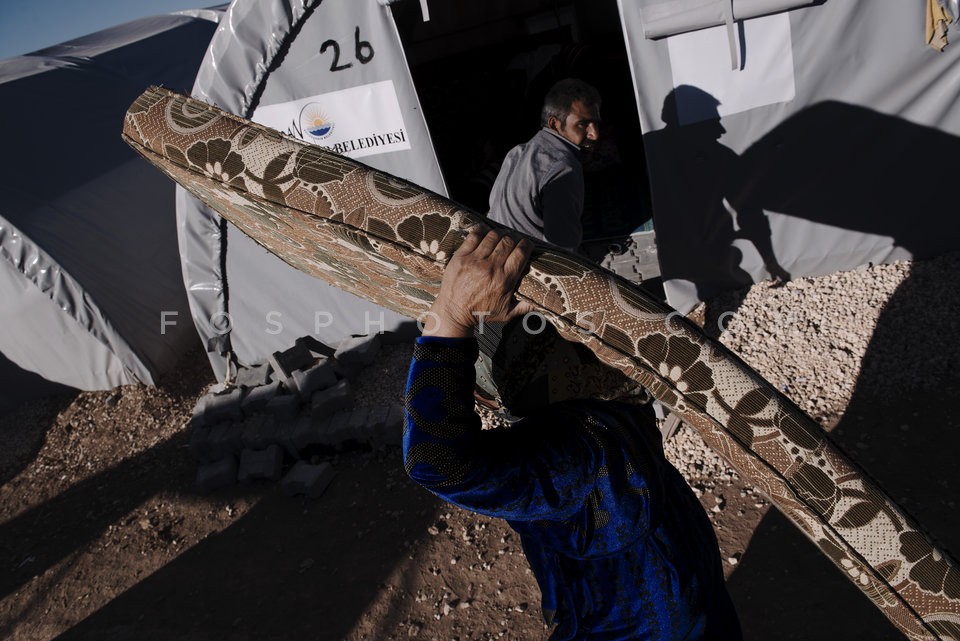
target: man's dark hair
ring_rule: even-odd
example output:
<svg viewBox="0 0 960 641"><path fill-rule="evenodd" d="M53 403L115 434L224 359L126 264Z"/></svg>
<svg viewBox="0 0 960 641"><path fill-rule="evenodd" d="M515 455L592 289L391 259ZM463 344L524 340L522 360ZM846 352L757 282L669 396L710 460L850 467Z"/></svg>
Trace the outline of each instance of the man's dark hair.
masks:
<svg viewBox="0 0 960 641"><path fill-rule="evenodd" d="M555 83L548 92L545 98L541 114L541 126L547 126L550 117L555 116L564 124L574 102L580 100L586 107L595 106L599 108L601 104L601 96L595 88L579 79L571 78L566 78Z"/></svg>

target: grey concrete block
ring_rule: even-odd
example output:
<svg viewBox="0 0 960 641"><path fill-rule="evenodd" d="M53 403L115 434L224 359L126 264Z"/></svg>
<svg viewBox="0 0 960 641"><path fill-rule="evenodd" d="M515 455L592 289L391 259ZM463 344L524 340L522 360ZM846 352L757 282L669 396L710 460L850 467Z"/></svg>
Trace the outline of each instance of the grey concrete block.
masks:
<svg viewBox="0 0 960 641"><path fill-rule="evenodd" d="M332 357L335 351L335 349L325 344L313 336L308 336L299 337L295 343L298 347L303 347L307 349L316 356Z"/></svg>
<svg viewBox="0 0 960 641"><path fill-rule="evenodd" d="M262 450L244 449L241 453L237 479L242 482L247 482L252 480L263 479L275 481L281 477L283 458L283 449L278 445L272 445Z"/></svg>
<svg viewBox="0 0 960 641"><path fill-rule="evenodd" d="M324 357L311 367L305 370L295 370L286 384L290 391L298 394L303 401L309 400L314 392L332 387L338 382L334 369L333 363Z"/></svg>
<svg viewBox="0 0 960 641"><path fill-rule="evenodd" d="M264 363L246 367L240 367L234 380L235 384L240 387L248 388L252 388L268 384L270 380L270 372L271 366L267 363Z"/></svg>
<svg viewBox="0 0 960 641"><path fill-rule="evenodd" d="M360 443L370 443L371 435L367 421L369 414L369 407L355 407L350 413L346 429L351 438Z"/></svg>
<svg viewBox="0 0 960 641"><path fill-rule="evenodd" d="M333 386L325 389L314 392L311 399L311 414L315 417L327 417L341 410L353 407L355 401L354 400L352 389L347 379L342 379Z"/></svg>
<svg viewBox="0 0 960 641"><path fill-rule="evenodd" d="M633 262L629 263L617 262L612 265L611 271L628 280L633 280L640 276L636 266Z"/></svg>
<svg viewBox="0 0 960 641"><path fill-rule="evenodd" d="M309 368L314 363L314 357L305 344L298 343L286 350L274 352L268 359L268 361L279 380L284 380L290 377L294 371Z"/></svg>
<svg viewBox="0 0 960 641"><path fill-rule="evenodd" d="M280 392L281 384L278 382L273 382L248 389L241 402L241 409L243 414L250 415L262 410L270 400L277 396Z"/></svg>
<svg viewBox="0 0 960 641"><path fill-rule="evenodd" d="M227 420L239 420L242 416L241 406L242 392L241 388L233 388L227 392L206 394L201 400L202 406L202 419L205 425L209 426Z"/></svg>
<svg viewBox="0 0 960 641"><path fill-rule="evenodd" d="M276 418L270 414L259 414L248 418L239 426L240 430L243 447L256 450L263 449L272 444L278 444L280 440L278 432L278 424Z"/></svg>
<svg viewBox="0 0 960 641"><path fill-rule="evenodd" d="M278 435L279 443L291 458L299 458L299 452L301 448L298 444L301 439L301 431L308 436L311 421L310 417L301 415L293 421L287 421L278 425Z"/></svg>
<svg viewBox="0 0 960 641"><path fill-rule="evenodd" d="M682 427L683 423L677 414L671 412L666 417L662 424L661 429L662 440L665 441L669 439Z"/></svg>
<svg viewBox="0 0 960 641"><path fill-rule="evenodd" d="M342 410L331 417L321 422L321 436L324 444L335 446L339 446L350 440L356 440L356 436L351 426L350 421L353 414L353 410Z"/></svg>
<svg viewBox="0 0 960 641"><path fill-rule="evenodd" d="M191 427L189 450L194 459L201 462L209 462L213 460L213 452L210 440L210 435L211 429L198 422Z"/></svg>
<svg viewBox="0 0 960 641"><path fill-rule="evenodd" d="M196 487L203 492L210 492L235 485L237 479L238 469L236 458L232 455L199 467L197 471L196 480Z"/></svg>
<svg viewBox="0 0 960 641"><path fill-rule="evenodd" d="M317 498L325 491L336 473L330 464L325 462L315 465L299 460L285 476L281 482L281 488L288 497L300 494L305 495L310 498Z"/></svg>
<svg viewBox="0 0 960 641"><path fill-rule="evenodd" d="M220 459L234 454L238 452L242 449L242 431L239 423L226 422L222 422L210 428L209 436L210 454L212 459Z"/></svg>
<svg viewBox="0 0 960 641"><path fill-rule="evenodd" d="M302 416L297 421L290 439L291 449L299 452L311 446L328 444L328 440L325 435L326 433L326 422L309 416Z"/></svg>
<svg viewBox="0 0 960 641"><path fill-rule="evenodd" d="M378 334L348 338L341 342L336 351L334 357L348 375L352 375L374 362L380 350L381 340Z"/></svg>
<svg viewBox="0 0 960 641"><path fill-rule="evenodd" d="M268 401L263 408L264 413L273 415L279 421L286 421L295 419L301 410L301 398L297 395L286 394L276 396Z"/></svg>

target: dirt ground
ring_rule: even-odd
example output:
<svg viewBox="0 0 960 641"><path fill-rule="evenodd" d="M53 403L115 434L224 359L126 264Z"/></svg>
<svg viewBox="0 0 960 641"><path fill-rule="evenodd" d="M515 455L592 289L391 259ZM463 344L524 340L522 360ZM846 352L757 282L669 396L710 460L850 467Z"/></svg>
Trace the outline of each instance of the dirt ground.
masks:
<svg viewBox="0 0 960 641"><path fill-rule="evenodd" d="M397 450L343 452L332 459L338 474L322 497L312 500L285 497L277 484L248 485L205 496L195 489L196 465L189 453L187 420L197 399L214 383L204 356L197 351L158 387L130 386L109 392L83 393L29 403L0 421L0 638L19 640L64 639L138 639L429 640L546 639L550 633L540 620L539 594L515 535L504 523L450 507L407 480ZM713 483L701 496L718 532L730 586L748 640L778 639L883 641L902 638L879 611L807 542L799 532L748 487L736 481ZM911 398L856 398L835 427L836 438L943 543L957 547L960 530L952 489L960 485L953 457L960 391L955 383ZM403 381L398 377L395 394L400 397Z"/></svg>

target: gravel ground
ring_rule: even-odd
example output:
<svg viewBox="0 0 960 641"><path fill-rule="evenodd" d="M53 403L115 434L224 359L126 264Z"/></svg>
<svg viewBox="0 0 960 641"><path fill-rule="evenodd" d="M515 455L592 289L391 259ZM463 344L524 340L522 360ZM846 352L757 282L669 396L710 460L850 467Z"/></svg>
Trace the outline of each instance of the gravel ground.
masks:
<svg viewBox="0 0 960 641"><path fill-rule="evenodd" d="M347 451L330 458L338 474L322 498L304 502L283 496L275 485L252 485L213 495L198 495L194 486L196 467L187 450L189 410L213 382L205 359L198 351L158 388L138 386L47 399L27 405L0 420L0 557L0 639L170 638L315 639L325 641L495 639L546 639L535 586L516 538L503 521L476 516L440 501L406 479L396 447L383 452ZM960 422L959 294L951 285L960 257L954 256L795 280L777 288L763 283L698 308L692 317L818 420L941 542L960 547L960 517L955 508L955 432ZM681 428L664 448L698 495L716 530L728 580L748 641L900 640L902 636L806 539L701 441L693 429ZM378 361L352 381L358 405L380 405L401 400L411 345L386 345Z"/></svg>
<svg viewBox="0 0 960 641"><path fill-rule="evenodd" d="M715 337L829 430L844 413L855 390L878 398L891 397L905 390L926 391L960 374L956 335L960 334L960 294L951 279L960 271L960 254L952 254L928 261L900 262L810 278L797 278L780 287L765 282L699 306L690 316L701 320L706 332ZM719 456L707 447L693 429L683 428L665 444L668 456L696 489L736 480L736 475Z"/></svg>

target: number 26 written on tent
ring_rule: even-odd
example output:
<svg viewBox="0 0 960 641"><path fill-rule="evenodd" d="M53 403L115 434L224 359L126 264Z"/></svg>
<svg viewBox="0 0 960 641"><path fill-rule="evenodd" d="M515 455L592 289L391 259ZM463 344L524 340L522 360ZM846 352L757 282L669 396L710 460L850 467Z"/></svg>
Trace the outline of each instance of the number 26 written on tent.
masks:
<svg viewBox="0 0 960 641"><path fill-rule="evenodd" d="M368 41L364 41L360 39L360 29L358 25L355 30L355 58L362 64L366 64L372 60L375 54L373 47ZM331 46L333 50L333 59L331 63L330 71L341 71L352 67L353 63L340 64L341 49L339 44L336 40L330 39L322 43L320 50L320 55L324 54Z"/></svg>

